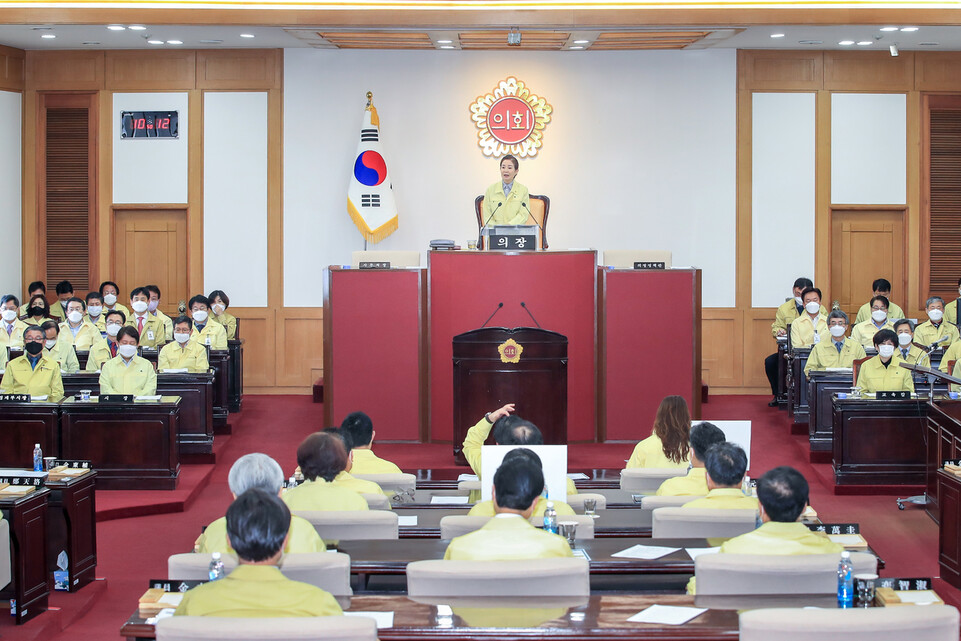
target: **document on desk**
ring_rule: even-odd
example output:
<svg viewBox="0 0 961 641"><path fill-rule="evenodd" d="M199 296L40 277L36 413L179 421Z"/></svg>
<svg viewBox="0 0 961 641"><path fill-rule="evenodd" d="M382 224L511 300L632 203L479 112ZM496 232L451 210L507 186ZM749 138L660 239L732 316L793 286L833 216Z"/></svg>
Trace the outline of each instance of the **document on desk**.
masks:
<svg viewBox="0 0 961 641"><path fill-rule="evenodd" d="M410 516L398 515L398 525L401 527L408 527L417 526L418 522L418 518L417 515Z"/></svg>
<svg viewBox="0 0 961 641"><path fill-rule="evenodd" d="M469 496L435 496L437 495L431 497L430 504L453 505L465 505L469 503Z"/></svg>
<svg viewBox="0 0 961 641"><path fill-rule="evenodd" d="M629 622L676 625L681 625L689 621L708 610L705 608L701 608L677 606L653 605L633 616L628 619Z"/></svg>
<svg viewBox="0 0 961 641"><path fill-rule="evenodd" d="M718 553L720 546L716 547L696 548L685 548L685 550L691 558L692 560L696 560L697 557L703 554L711 554Z"/></svg>
<svg viewBox="0 0 961 641"><path fill-rule="evenodd" d="M376 622L377 629L389 628L393 627L394 611L345 611L342 613L346 616L357 617L362 617L373 618Z"/></svg>
<svg viewBox="0 0 961 641"><path fill-rule="evenodd" d="M573 481L584 480L589 480L590 477L584 473L567 473L567 477Z"/></svg>
<svg viewBox="0 0 961 641"><path fill-rule="evenodd" d="M917 591L894 591L902 603L910 603L920 605L927 605L939 603L940 600L937 594L932 590L921 590Z"/></svg>
<svg viewBox="0 0 961 641"><path fill-rule="evenodd" d="M828 535L828 537L832 542L837 543L847 548L867 548L868 546L867 542L861 534L843 534L841 535Z"/></svg>
<svg viewBox="0 0 961 641"><path fill-rule="evenodd" d="M457 479L460 482L475 482L479 481L479 477L475 474L460 474Z"/></svg>
<svg viewBox="0 0 961 641"><path fill-rule="evenodd" d="M160 401L162 397L161 395L143 395L141 396L134 396L135 400L140 401Z"/></svg>
<svg viewBox="0 0 961 641"><path fill-rule="evenodd" d="M31 401L34 402L40 402L47 401L48 399L48 395L31 395Z"/></svg>
<svg viewBox="0 0 961 641"><path fill-rule="evenodd" d="M677 551L681 548L657 546L647 546L638 544L626 549L611 555L611 556L621 558L629 558L649 560L657 559Z"/></svg>

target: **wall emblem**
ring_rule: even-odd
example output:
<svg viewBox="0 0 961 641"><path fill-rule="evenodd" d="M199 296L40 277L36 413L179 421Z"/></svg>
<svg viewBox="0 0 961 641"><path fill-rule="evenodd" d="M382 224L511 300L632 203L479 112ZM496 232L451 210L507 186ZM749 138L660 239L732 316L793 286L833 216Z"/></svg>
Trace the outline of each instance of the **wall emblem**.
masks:
<svg viewBox="0 0 961 641"><path fill-rule="evenodd" d="M544 129L550 121L553 108L545 99L532 93L525 83L513 77L509 77L502 81L488 94L478 97L470 107L473 121L477 129L478 144L485 156L496 157L512 154L521 158L536 156L542 145Z"/></svg>
<svg viewBox="0 0 961 641"><path fill-rule="evenodd" d="M503 363L511 363L515 364L519 362L524 348L513 339L509 339L497 347Z"/></svg>

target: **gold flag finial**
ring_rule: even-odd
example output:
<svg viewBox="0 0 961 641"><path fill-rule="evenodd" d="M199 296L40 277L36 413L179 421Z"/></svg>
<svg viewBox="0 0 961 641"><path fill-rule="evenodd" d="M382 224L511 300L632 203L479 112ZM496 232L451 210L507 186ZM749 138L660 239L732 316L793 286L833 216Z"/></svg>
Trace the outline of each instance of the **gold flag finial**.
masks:
<svg viewBox="0 0 961 641"><path fill-rule="evenodd" d="M372 92L368 91L366 95L367 99L367 108L371 107L372 103Z"/></svg>

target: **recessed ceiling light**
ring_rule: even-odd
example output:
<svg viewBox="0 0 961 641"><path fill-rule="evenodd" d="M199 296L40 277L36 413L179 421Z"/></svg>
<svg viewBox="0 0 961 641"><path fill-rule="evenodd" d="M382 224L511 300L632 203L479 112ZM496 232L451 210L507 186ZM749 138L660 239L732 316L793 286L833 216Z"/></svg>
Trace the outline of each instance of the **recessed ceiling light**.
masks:
<svg viewBox="0 0 961 641"><path fill-rule="evenodd" d="M443 45L448 44L452 44L452 40L448 39L445 39L441 40L437 40L437 43Z"/></svg>
<svg viewBox="0 0 961 641"><path fill-rule="evenodd" d="M252 38L256 37L253 35L255 34L244 33L240 34L240 37L245 38Z"/></svg>
<svg viewBox="0 0 961 641"><path fill-rule="evenodd" d="M453 49L456 48L452 45L443 45L439 48L444 49Z"/></svg>
<svg viewBox="0 0 961 641"><path fill-rule="evenodd" d="M905 32L915 32L919 30L919 28L917 27L910 26L908 27L903 27L899 30Z"/></svg>
<svg viewBox="0 0 961 641"><path fill-rule="evenodd" d="M81 44L88 46L93 46L100 45L101 43L97 41L85 41Z"/></svg>
<svg viewBox="0 0 961 641"><path fill-rule="evenodd" d="M179 45L183 44L183 41L179 40L167 40L166 43L172 45Z"/></svg>
<svg viewBox="0 0 961 641"><path fill-rule="evenodd" d="M807 45L819 45L823 44L823 41L819 40L801 40L803 41L798 41L798 44Z"/></svg>
<svg viewBox="0 0 961 641"><path fill-rule="evenodd" d="M775 33L770 35L771 38L782 38L786 35L783 33Z"/></svg>
<svg viewBox="0 0 961 641"><path fill-rule="evenodd" d="M568 49L573 50L582 50L585 48L582 46L572 46Z"/></svg>
<svg viewBox="0 0 961 641"><path fill-rule="evenodd" d="M109 25L108 24L107 29L113 31L122 31L126 29L126 27L122 25Z"/></svg>
<svg viewBox="0 0 961 641"><path fill-rule="evenodd" d="M844 46L848 46L853 45L856 43L852 40L843 40L838 42L839 45Z"/></svg>
<svg viewBox="0 0 961 641"><path fill-rule="evenodd" d="M51 33L47 33L47 34L40 35L42 39L52 39L56 38L56 35Z"/></svg>
<svg viewBox="0 0 961 641"><path fill-rule="evenodd" d="M858 41L857 44L859 46L868 46L873 44L873 41Z"/></svg>
<svg viewBox="0 0 961 641"><path fill-rule="evenodd" d="M589 42L589 40L585 40L581 39L582 40L576 40L572 42L577 45L581 45L588 44Z"/></svg>
<svg viewBox="0 0 961 641"><path fill-rule="evenodd" d="M885 32L891 32L898 31L898 27L892 26L888 26L880 28L880 31Z"/></svg>
<svg viewBox="0 0 961 641"><path fill-rule="evenodd" d="M43 26L39 27L33 27L32 30L37 31L48 31L52 30L52 27L46 26Z"/></svg>
<svg viewBox="0 0 961 641"><path fill-rule="evenodd" d="M142 25L130 25L128 28L131 30L138 31L142 31L146 30L146 26Z"/></svg>
<svg viewBox="0 0 961 641"><path fill-rule="evenodd" d="M922 42L918 44L920 45L918 46L939 46L939 42Z"/></svg>
<svg viewBox="0 0 961 641"><path fill-rule="evenodd" d="M212 39L205 39L198 41L202 44L222 44L224 40Z"/></svg>
<svg viewBox="0 0 961 641"><path fill-rule="evenodd" d="M164 44L164 41L162 40L151 39L147 41L147 43L153 45L160 45Z"/></svg>

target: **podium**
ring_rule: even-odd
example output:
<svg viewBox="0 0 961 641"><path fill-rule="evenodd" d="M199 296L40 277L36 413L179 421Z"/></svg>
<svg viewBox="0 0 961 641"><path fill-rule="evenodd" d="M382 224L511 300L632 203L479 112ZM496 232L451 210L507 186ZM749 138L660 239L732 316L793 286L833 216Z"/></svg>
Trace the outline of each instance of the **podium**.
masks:
<svg viewBox="0 0 961 641"><path fill-rule="evenodd" d="M535 424L542 432L545 444L567 444L567 384L568 338L556 332L532 327L513 328L491 327L473 330L454 336L452 340L453 366L453 399L454 453L459 464L466 464L461 449L467 430L487 413L507 403L516 403L516 414Z"/></svg>

